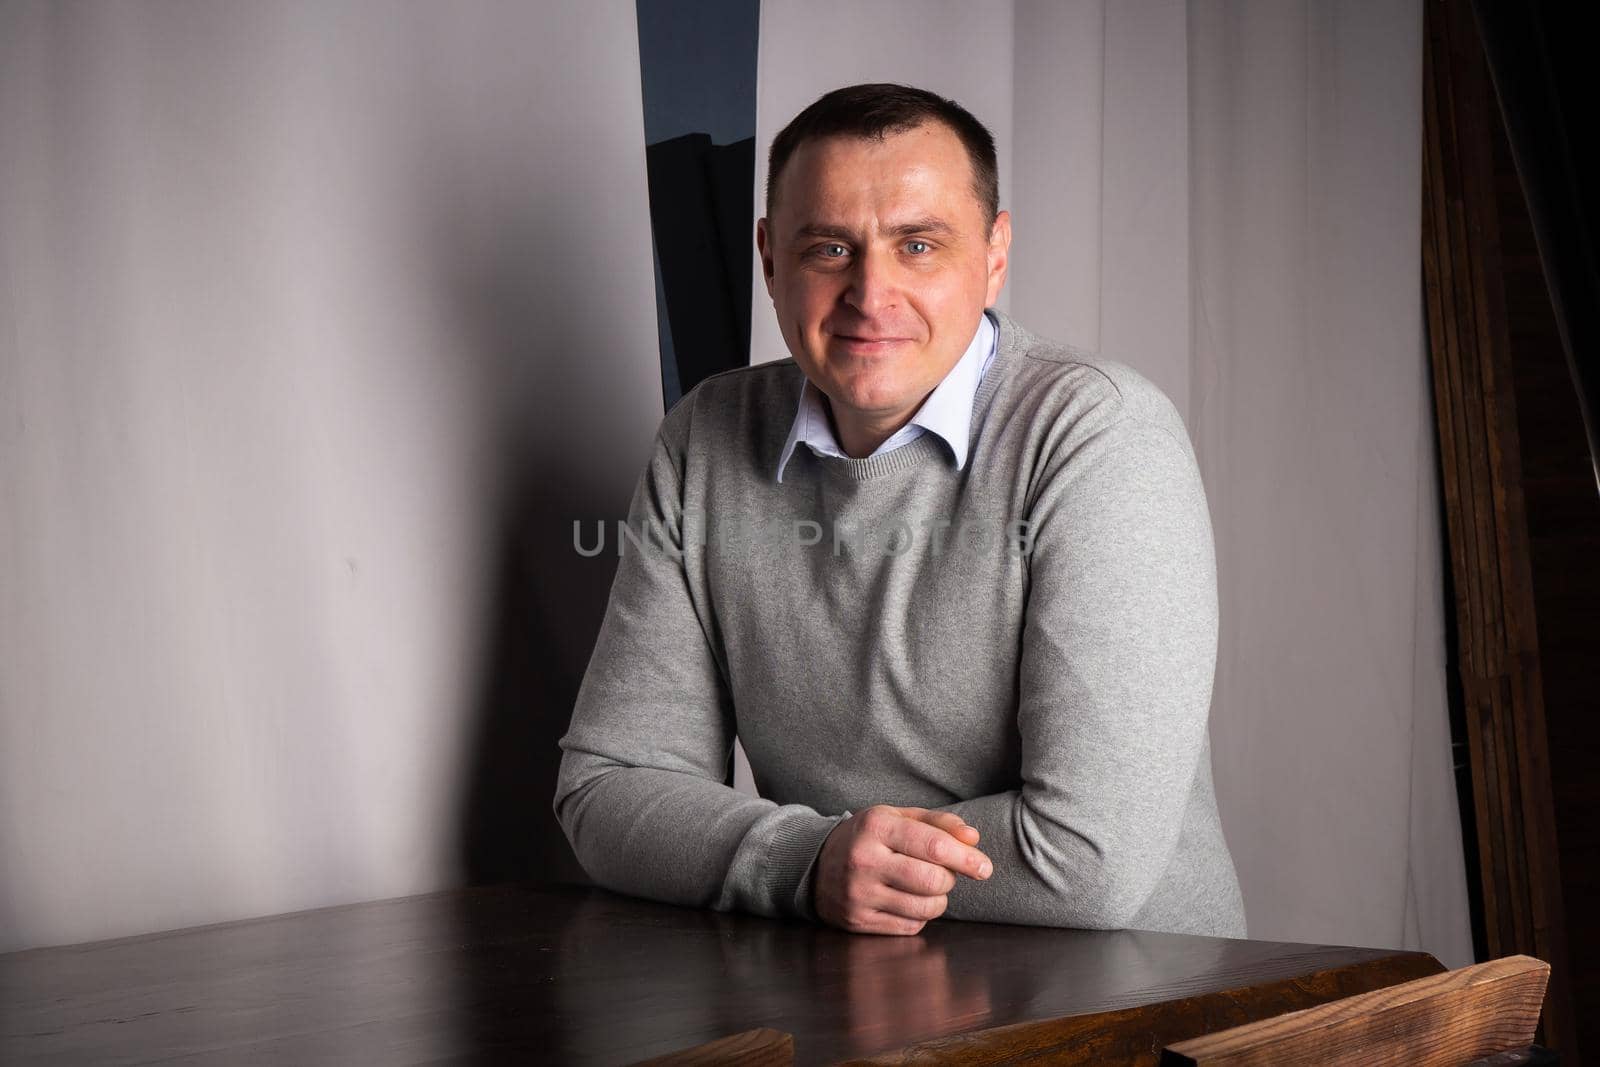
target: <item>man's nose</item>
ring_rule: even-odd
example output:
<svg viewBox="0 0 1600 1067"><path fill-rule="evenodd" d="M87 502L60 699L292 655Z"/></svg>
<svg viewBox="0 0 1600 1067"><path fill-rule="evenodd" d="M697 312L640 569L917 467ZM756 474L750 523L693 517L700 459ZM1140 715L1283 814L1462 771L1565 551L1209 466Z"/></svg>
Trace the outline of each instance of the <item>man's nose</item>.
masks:
<svg viewBox="0 0 1600 1067"><path fill-rule="evenodd" d="M860 253L851 268L850 283L843 297L846 301L864 316L871 317L896 305L899 293L896 266L890 254L877 250L867 249Z"/></svg>

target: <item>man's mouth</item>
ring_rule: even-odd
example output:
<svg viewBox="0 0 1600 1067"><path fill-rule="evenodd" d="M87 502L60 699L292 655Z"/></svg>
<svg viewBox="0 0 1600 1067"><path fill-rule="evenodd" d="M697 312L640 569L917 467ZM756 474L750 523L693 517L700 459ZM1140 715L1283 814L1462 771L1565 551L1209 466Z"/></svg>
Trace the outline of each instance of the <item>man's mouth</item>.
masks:
<svg viewBox="0 0 1600 1067"><path fill-rule="evenodd" d="M867 354L889 350L899 345L910 343L911 338L888 336L870 336L835 334L832 339L834 345L854 353Z"/></svg>

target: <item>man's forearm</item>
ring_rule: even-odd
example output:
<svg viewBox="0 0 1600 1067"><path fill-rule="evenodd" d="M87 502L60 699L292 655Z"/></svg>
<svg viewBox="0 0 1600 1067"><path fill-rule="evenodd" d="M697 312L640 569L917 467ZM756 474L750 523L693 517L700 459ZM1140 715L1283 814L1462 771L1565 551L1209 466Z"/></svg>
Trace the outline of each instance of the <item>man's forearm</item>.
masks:
<svg viewBox="0 0 1600 1067"><path fill-rule="evenodd" d="M967 920L1096 929L1126 928L1145 903L1172 854L1171 844L1161 848L1161 831L1153 826L1148 841L1096 842L1045 817L1025 801L1021 791L1009 791L955 803L941 808L959 815L982 833L980 847L994 862L994 873L985 883L961 879L949 897L948 917Z"/></svg>
<svg viewBox="0 0 1600 1067"><path fill-rule="evenodd" d="M838 821L801 805L780 805L742 793L696 774L628 764L570 746L563 759L555 809L583 868L599 885L629 894L686 905L765 914L811 917L809 872L824 839Z"/></svg>

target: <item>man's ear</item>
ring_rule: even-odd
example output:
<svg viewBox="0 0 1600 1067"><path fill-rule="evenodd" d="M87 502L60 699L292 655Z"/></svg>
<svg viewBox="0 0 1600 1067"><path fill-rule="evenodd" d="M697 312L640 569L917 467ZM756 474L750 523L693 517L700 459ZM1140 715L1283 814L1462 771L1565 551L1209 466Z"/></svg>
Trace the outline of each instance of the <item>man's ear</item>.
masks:
<svg viewBox="0 0 1600 1067"><path fill-rule="evenodd" d="M773 296L774 268L774 261L770 238L770 234L767 218L759 218L756 225L756 245L761 260L764 279L769 298Z"/></svg>
<svg viewBox="0 0 1600 1067"><path fill-rule="evenodd" d="M988 285L985 306L994 306L1007 278L1009 262L1009 248L1012 236L1009 212L1002 210L997 213L991 232L987 250L988 266Z"/></svg>

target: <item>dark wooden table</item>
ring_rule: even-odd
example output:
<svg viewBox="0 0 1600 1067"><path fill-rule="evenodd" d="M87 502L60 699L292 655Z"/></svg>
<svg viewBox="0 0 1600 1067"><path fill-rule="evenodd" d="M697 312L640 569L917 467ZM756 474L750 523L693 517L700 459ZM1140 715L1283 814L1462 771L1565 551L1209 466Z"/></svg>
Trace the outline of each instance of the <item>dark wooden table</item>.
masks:
<svg viewBox="0 0 1600 1067"><path fill-rule="evenodd" d="M761 1026L793 1033L798 1064L878 1056L914 1045L925 1055L974 1054L1008 1041L1019 1047L1066 1039L1089 1062L1150 1062L1166 1042L1436 972L1441 966L1426 954L1132 932L1092 932L938 922L913 939L858 936L799 923L681 909L576 887L518 886L454 891L0 957L0 1063L403 1063L440 1062L627 1063Z"/></svg>

